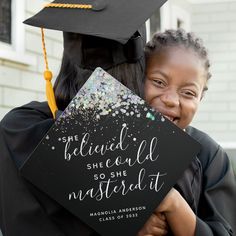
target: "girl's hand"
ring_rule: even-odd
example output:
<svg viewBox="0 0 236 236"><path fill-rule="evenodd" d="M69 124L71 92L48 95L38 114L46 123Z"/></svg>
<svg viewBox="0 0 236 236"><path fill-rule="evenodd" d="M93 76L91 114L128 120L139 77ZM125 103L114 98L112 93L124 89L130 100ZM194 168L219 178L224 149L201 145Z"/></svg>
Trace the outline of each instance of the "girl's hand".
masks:
<svg viewBox="0 0 236 236"><path fill-rule="evenodd" d="M180 236L193 236L195 235L196 223L196 216L188 204L178 191L173 188L172 188L161 203L155 210L155 214L161 214L165 215L166 221L168 223L169 229L173 234L173 235Z"/></svg>
<svg viewBox="0 0 236 236"><path fill-rule="evenodd" d="M180 200L181 202L182 196L180 194L176 189L172 188L163 200L160 205L156 208L155 213L157 214L161 213L166 214L175 212L178 209L179 205Z"/></svg>
<svg viewBox="0 0 236 236"><path fill-rule="evenodd" d="M143 227L138 233L137 236L162 236L167 234L168 232L168 227L167 222L165 216L161 213L154 213L156 214L152 214L150 218L147 221Z"/></svg>

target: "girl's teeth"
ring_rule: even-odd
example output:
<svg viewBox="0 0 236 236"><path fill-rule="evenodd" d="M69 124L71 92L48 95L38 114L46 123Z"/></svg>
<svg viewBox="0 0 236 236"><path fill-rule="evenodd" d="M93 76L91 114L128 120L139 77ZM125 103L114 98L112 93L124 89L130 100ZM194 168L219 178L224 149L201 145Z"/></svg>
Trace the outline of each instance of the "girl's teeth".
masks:
<svg viewBox="0 0 236 236"><path fill-rule="evenodd" d="M165 116L168 120L173 121L173 118L169 117L170 116Z"/></svg>

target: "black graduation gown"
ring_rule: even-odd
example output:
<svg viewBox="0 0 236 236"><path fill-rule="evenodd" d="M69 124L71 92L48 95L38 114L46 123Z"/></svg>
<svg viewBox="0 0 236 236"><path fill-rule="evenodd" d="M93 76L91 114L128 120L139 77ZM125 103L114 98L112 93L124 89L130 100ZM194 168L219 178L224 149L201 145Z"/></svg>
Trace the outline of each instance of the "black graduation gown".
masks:
<svg viewBox="0 0 236 236"><path fill-rule="evenodd" d="M94 231L34 186L22 178L19 172L19 168L36 146L54 122L49 109L47 103L33 102L19 108L14 109L6 115L0 124L0 227L4 236L79 236L93 236L97 235ZM196 236L215 235L220 236L235 235L231 232L236 230L236 186L233 172L226 154L221 147L205 134L196 129L189 127L186 131L203 145L202 150L198 157L194 160L178 182L174 187L182 194L197 216Z"/></svg>

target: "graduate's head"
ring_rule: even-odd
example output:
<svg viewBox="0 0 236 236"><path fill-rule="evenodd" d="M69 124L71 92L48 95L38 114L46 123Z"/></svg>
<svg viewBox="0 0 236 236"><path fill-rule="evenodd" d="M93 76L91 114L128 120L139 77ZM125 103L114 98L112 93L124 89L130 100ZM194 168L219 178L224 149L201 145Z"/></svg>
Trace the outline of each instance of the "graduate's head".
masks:
<svg viewBox="0 0 236 236"><path fill-rule="evenodd" d="M57 109L57 101L60 109L64 109L68 103L87 79L93 70L98 66L106 70L135 92L141 95L142 91L142 80L144 72L144 66L143 41L145 41L145 31L143 26L145 22L166 0L149 0L148 3L144 0L66 0L56 0L48 4L39 13L25 21L26 24L44 28L59 30L64 32L64 49L62 66L55 85L56 100L50 83L52 75L48 70L48 66L45 47L44 48L44 54L46 69L45 78L47 82L48 103L54 116ZM44 34L42 29L42 39L44 39Z"/></svg>
<svg viewBox="0 0 236 236"><path fill-rule="evenodd" d="M144 44L145 46L145 27L143 26L130 38L126 44L122 44L119 42L112 40L103 38L75 33L69 33L65 32L63 33L64 43L64 49L62 63L60 71L55 83L54 88L57 104L60 110L63 110L87 80L96 67L101 67L134 92L142 97L143 91L143 85L145 73Z"/></svg>
<svg viewBox="0 0 236 236"><path fill-rule="evenodd" d="M207 83L211 76L209 70L210 65L207 51L203 44L201 39L197 37L192 33L188 33L180 29L178 30L168 30L162 33L156 33L151 40L145 47L146 69L146 75L144 91L144 95L147 102L153 107L164 115L182 129L186 128L191 122L196 112L200 102L207 88Z"/></svg>

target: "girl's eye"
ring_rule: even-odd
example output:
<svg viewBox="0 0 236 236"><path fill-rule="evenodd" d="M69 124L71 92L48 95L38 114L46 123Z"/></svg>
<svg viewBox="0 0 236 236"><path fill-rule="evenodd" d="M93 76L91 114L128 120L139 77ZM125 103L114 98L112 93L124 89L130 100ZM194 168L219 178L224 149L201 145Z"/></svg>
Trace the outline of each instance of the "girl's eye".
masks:
<svg viewBox="0 0 236 236"><path fill-rule="evenodd" d="M164 87L166 84L163 80L159 79L154 79L153 81L156 86L160 87Z"/></svg>
<svg viewBox="0 0 236 236"><path fill-rule="evenodd" d="M187 97L190 98L196 97L197 96L195 92L190 90L184 90L186 91L182 91L182 94Z"/></svg>

